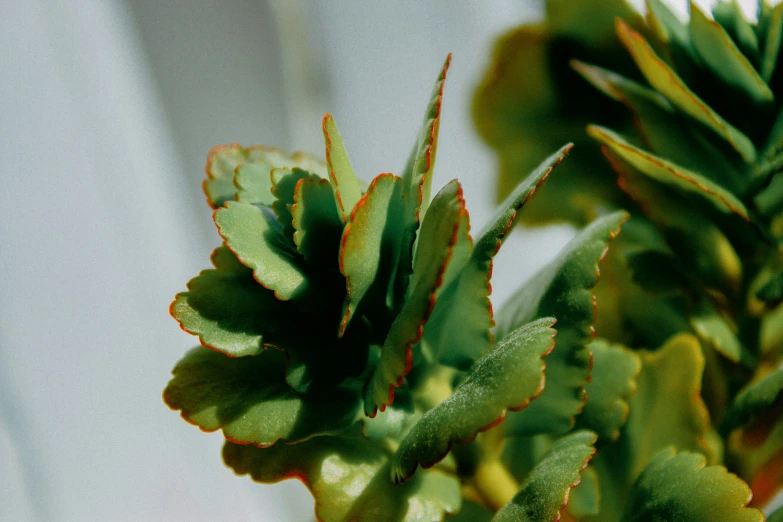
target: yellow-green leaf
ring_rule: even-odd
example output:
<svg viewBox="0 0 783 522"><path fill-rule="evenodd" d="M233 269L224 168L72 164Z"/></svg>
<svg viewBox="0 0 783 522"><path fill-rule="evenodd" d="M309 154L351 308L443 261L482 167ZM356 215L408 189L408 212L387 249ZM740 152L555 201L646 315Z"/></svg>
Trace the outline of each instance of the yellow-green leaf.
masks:
<svg viewBox="0 0 783 522"><path fill-rule="evenodd" d="M721 466L706 466L707 462L703 455L686 452L676 453L672 447L657 454L645 468L631 490L626 506L623 521L632 522L662 521L699 522L710 520L725 522L762 522L766 519L760 511L745 507L751 499L751 491L744 482Z"/></svg>
<svg viewBox="0 0 783 522"><path fill-rule="evenodd" d="M627 24L618 19L617 25L618 35L633 57L639 68L648 81L655 89L666 97L672 104L713 130L731 144L734 149L748 162L754 161L756 156L755 147L748 137L732 126L716 113L688 87L678 75L662 60L657 55L640 34L631 29Z"/></svg>

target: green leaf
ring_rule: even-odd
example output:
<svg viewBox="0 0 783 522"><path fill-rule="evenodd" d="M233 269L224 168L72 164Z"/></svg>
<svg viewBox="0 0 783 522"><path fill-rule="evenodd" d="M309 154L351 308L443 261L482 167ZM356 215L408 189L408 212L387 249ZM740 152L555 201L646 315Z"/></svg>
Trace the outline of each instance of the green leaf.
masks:
<svg viewBox="0 0 783 522"><path fill-rule="evenodd" d="M768 303L776 303L783 300L783 271L776 274L760 287L756 293L756 297L761 300Z"/></svg>
<svg viewBox="0 0 783 522"><path fill-rule="evenodd" d="M344 386L326 393L301 394L294 391L284 380L286 357L282 350L268 349L255 356L232 358L203 347L197 347L188 352L172 371L174 378L170 381L163 394L164 400L172 409L180 410L184 419L208 432L221 429L227 439L235 442L269 446L280 440L290 443L301 442L317 435L340 433L354 423L360 412L359 388Z"/></svg>
<svg viewBox="0 0 783 522"><path fill-rule="evenodd" d="M365 297L370 294L373 286L380 287L379 294L385 296L387 292L389 275L393 273L394 266L389 266L390 260L396 260L402 232L402 225L399 219L403 211L402 180L390 174L381 174L374 179L366 192L355 206L343 232L339 257L340 271L346 278L346 295L339 332L341 337Z"/></svg>
<svg viewBox="0 0 783 522"><path fill-rule="evenodd" d="M252 270L242 265L226 247L220 247L212 253L212 261L216 269L204 270L188 283L188 291L177 294L170 310L172 315L186 332L197 335L201 344L207 347L233 357L255 355L264 349L264 343L277 343L281 335L285 335L284 321L292 311L289 306L275 298L272 292L265 289L253 279Z"/></svg>
<svg viewBox="0 0 783 522"><path fill-rule="evenodd" d="M633 57L641 72L655 89L662 94L674 105L692 117L700 121L730 143L746 162L751 162L755 160L756 153L753 144L748 137L732 126L716 113L703 101L696 94L692 92L682 80L666 63L657 56L653 50L640 34L634 31L619 19L617 25L618 34L621 40Z"/></svg>
<svg viewBox="0 0 783 522"><path fill-rule="evenodd" d="M664 521L701 522L707 520L718 520L728 522L764 522L764 516L760 511L745 507L751 499L751 491L745 483L721 466L706 466L706 460L702 455L683 452L676 454L674 448L668 448L655 456L644 470L630 492L623 520L630 522Z"/></svg>
<svg viewBox="0 0 783 522"><path fill-rule="evenodd" d="M771 81L776 66L783 37L783 6L779 4L775 6L767 23L767 30L764 39L764 46L761 67L761 72L763 79L767 82Z"/></svg>
<svg viewBox="0 0 783 522"><path fill-rule="evenodd" d="M588 400L582 412L577 418L577 425L597 432L600 437L615 440L619 437L621 428L627 420L629 412L628 401L636 390L636 379L641 369L641 361L635 353L618 344L610 344L603 340L596 340L589 346L593 356L593 368L591 374L591 381L586 388Z"/></svg>
<svg viewBox="0 0 783 522"><path fill-rule="evenodd" d="M733 192L741 192L747 186L747 180L728 160L720 150L703 140L698 140L685 124L683 116L661 95L654 91L611 71L574 60L571 65L580 75L603 93L627 106L634 114L634 123L640 136L650 151L676 164L699 173Z"/></svg>
<svg viewBox="0 0 783 522"><path fill-rule="evenodd" d="M293 477L299 478L315 497L317 519L326 522L401 522L440 521L446 513L456 513L461 507L460 484L458 480L437 470L428 470L419 474L410 482L397 487L389 480L390 452L384 443L364 440L359 434L336 437L319 437L292 446L280 444L264 449L227 442L223 449L223 461L238 475L248 474L253 480L263 483L273 483Z"/></svg>
<svg viewBox="0 0 783 522"><path fill-rule="evenodd" d="M486 350L493 344L491 329L494 325L493 311L489 298L491 291L490 281L493 268L493 260L499 251L520 210L571 150L572 145L566 145L539 165L506 199L499 207L481 232L469 258L444 294L441 305L437 307L433 319L434 324L429 341L435 348L442 363L466 370Z"/></svg>
<svg viewBox="0 0 783 522"><path fill-rule="evenodd" d="M770 514L767 518L767 522L783 522L783 508L778 508L774 513Z"/></svg>
<svg viewBox="0 0 783 522"><path fill-rule="evenodd" d="M346 150L333 118L330 114L325 114L322 125L325 142L326 153L326 159L330 181L338 211L343 222L361 198L362 194L359 182L355 174Z"/></svg>
<svg viewBox="0 0 783 522"><path fill-rule="evenodd" d="M759 381L750 384L737 395L729 409L724 416L720 428L725 437L737 428L745 425L775 403L783 390L783 369L777 369Z"/></svg>
<svg viewBox="0 0 783 522"><path fill-rule="evenodd" d="M516 435L531 435L539 433L559 434L569 430L574 425L574 418L583 408L587 397L585 392L592 364L592 356L587 346L594 337L595 297L591 290L597 283L599 276L598 264L605 255L610 241L617 235L622 224L629 217L623 212L617 212L598 219L585 229L546 267L522 286L502 309L496 334L500 336L519 325L542 316L552 316L558 318L558 335L557 348L547 361L547 386L539 398L527 409L511 417L506 425L506 432Z"/></svg>
<svg viewBox="0 0 783 522"><path fill-rule="evenodd" d="M293 199L294 203L291 208L292 222L294 230L293 239L298 251L304 256L305 260L314 266L338 269L338 259L340 243L344 224L338 213L328 180L307 178L297 182Z"/></svg>
<svg viewBox="0 0 783 522"><path fill-rule="evenodd" d="M296 187L300 181L308 179L319 180L317 176L298 168L282 168L271 171L272 193L276 199L272 204L272 208L277 217L277 220L281 227L282 236L293 245L295 229L293 224L292 207L295 202Z"/></svg>
<svg viewBox="0 0 783 522"><path fill-rule="evenodd" d="M493 515L487 508L478 503L467 500L463 500L462 510L455 516L447 518L448 522L490 522Z"/></svg>
<svg viewBox="0 0 783 522"><path fill-rule="evenodd" d="M577 519L589 516L597 516L600 512L600 487L597 474L590 465L581 472L581 482L571 492L567 507L570 514Z"/></svg>
<svg viewBox="0 0 783 522"><path fill-rule="evenodd" d="M250 204L228 201L226 206L217 210L214 217L218 230L226 245L237 257L242 264L252 269L254 278L264 287L273 291L276 298L284 301L303 296L311 286L297 256L292 244L288 243L282 234L280 226L268 210Z"/></svg>
<svg viewBox="0 0 783 522"><path fill-rule="evenodd" d="M208 155L206 169L207 178L202 185L208 202L214 208L220 208L226 201L235 200L270 205L269 182L270 171L275 168L297 166L322 176L325 172L325 165L308 154L298 153L288 156L282 150L260 146L245 148L236 143L229 145L220 145L213 148Z"/></svg>
<svg viewBox="0 0 783 522"><path fill-rule="evenodd" d="M426 323L436 304L436 296L458 240L463 216L467 216L461 187L455 179L446 185L435 197L428 212L423 221L414 261L409 293L403 307L392 324L381 351L381 358L374 371L368 386L365 401L365 414L374 417L379 407L383 411L387 405L393 402L394 388L401 386L404 377L409 373L412 363L412 346L420 341Z"/></svg>
<svg viewBox="0 0 783 522"><path fill-rule="evenodd" d="M693 45L705 63L711 68L714 73L726 83L748 94L752 100L762 103L772 101L774 96L769 87L736 45L720 24L708 18L695 3L691 2L689 30Z"/></svg>
<svg viewBox="0 0 783 522"><path fill-rule="evenodd" d="M544 388L544 358L553 348L555 331L551 328L555 321L551 318L544 318L519 328L507 335L478 361L468 377L458 386L450 397L424 415L403 440L394 458L392 477L395 483L404 482L414 475L418 464L427 469L442 459L450 450L454 443L464 443L474 439L477 433L489 429L503 421L508 410L518 410L527 406Z"/></svg>
<svg viewBox="0 0 783 522"><path fill-rule="evenodd" d="M713 304L705 298L701 298L696 303L691 313L690 322L697 336L732 362L741 362L750 368L754 368L757 362L747 349L743 346L734 330Z"/></svg>
<svg viewBox="0 0 783 522"><path fill-rule="evenodd" d="M729 35L732 41L741 49L742 53L755 63L759 62L760 54L759 39L753 26L746 18L739 3L735 0L720 0L713 6L713 17L723 28Z"/></svg>
<svg viewBox="0 0 783 522"><path fill-rule="evenodd" d="M424 121L413 149L412 154L402 176L405 201L401 247L399 264L395 278L395 293L398 300L402 300L407 289L409 278L413 270L413 249L420 222L426 212L429 203L431 186L437 150L444 86L452 55L449 53L437 79L426 110Z"/></svg>
<svg viewBox="0 0 783 522"><path fill-rule="evenodd" d="M692 283L689 279L679 261L673 254L654 250L642 250L629 253L626 258L627 264L633 275L633 281L646 291L656 295L679 295L685 290L692 287Z"/></svg>
<svg viewBox="0 0 783 522"><path fill-rule="evenodd" d="M656 180L686 192L703 198L720 211L727 213L734 213L747 221L751 221L747 209L739 199L727 190L701 175L694 172L690 172L659 157L648 153L632 145L611 130L591 124L588 129L588 134L606 146L640 172Z"/></svg>
<svg viewBox="0 0 783 522"><path fill-rule="evenodd" d="M563 437L555 442L549 451L534 469L512 501L500 510L492 520L494 522L553 522L560 519L560 513L568 503L570 490L578 485L581 480L580 474L585 468L595 452L593 445L597 438L594 433L587 431L578 431Z"/></svg>

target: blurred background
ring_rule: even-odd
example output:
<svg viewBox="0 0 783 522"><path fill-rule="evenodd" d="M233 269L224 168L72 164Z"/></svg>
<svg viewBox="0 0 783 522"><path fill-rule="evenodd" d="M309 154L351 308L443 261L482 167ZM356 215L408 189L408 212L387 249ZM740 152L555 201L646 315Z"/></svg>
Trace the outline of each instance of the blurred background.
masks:
<svg viewBox="0 0 783 522"><path fill-rule="evenodd" d="M258 0L0 0L0 156L3 164L0 203L0 511L0 520L206 520L307 521L313 518L312 499L297 480L263 488L233 474L220 462L221 434L206 435L181 420L162 403L161 392L176 361L196 340L183 333L167 313L168 305L187 280L209 264L209 252L220 243L200 188L207 151L218 143L264 144L322 154L321 118L327 110L335 116L358 174L366 180L383 171L400 172L417 132L432 85L448 52L455 53L446 88L434 188L457 176L463 183L475 229L481 228L493 206L495 159L473 132L469 110L470 98L488 63L494 39L509 27L541 18L541 4L531 0L393 2ZM501 304L515 286L545 264L574 233L566 226L516 233L500 255L493 282L495 305ZM670 0L680 13L685 13L685 0ZM746 12L753 12L756 0L742 0Z"/></svg>

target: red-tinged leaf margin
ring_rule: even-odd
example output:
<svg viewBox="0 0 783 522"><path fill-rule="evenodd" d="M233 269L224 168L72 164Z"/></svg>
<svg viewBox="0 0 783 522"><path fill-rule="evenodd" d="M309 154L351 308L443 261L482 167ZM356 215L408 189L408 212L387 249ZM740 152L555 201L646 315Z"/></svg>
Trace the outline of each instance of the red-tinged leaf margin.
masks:
<svg viewBox="0 0 783 522"><path fill-rule="evenodd" d="M346 243L355 220L358 210L366 204L376 185L380 180L389 178L400 179L391 173L382 173L375 177L371 182L367 190L354 207L344 229L340 244L339 255L339 265L340 273L346 278L346 291L345 310L339 326L338 337L342 338L354 311L351 307L353 302L351 288L351 282L349 277L345 276L345 269L344 260Z"/></svg>
<svg viewBox="0 0 783 522"><path fill-rule="evenodd" d="M353 209L351 207L346 210L340 190L339 182L336 175L332 159L332 137L328 129L328 124L331 123L341 140L343 139L339 136L339 131L337 131L336 124L332 115L327 112L322 119L322 130L325 140L325 155L329 180L332 186L339 213L344 223L345 222L347 213ZM351 174L355 177L355 173L351 170ZM358 182L356 187L358 190Z"/></svg>
<svg viewBox="0 0 783 522"><path fill-rule="evenodd" d="M751 219L746 210L740 209L723 195L700 182L692 177L687 176L673 164L669 163L654 155L633 146L623 140L617 135L605 128L597 125L589 125L587 129L587 134L602 143L602 147L606 147L610 150L615 146L652 164L664 170L676 178L694 186L700 191L718 199L725 205L725 207L745 221L750 223ZM645 173L643 174L658 182L662 182L657 179Z"/></svg>
<svg viewBox="0 0 783 522"><path fill-rule="evenodd" d="M456 196L460 203L460 210L451 235L446 256L437 276L437 282L430 292L428 307L416 328L416 333L415 337L405 342L404 346L406 362L403 373L397 376L397 381L389 383L389 393L387 402L378 404L374 401L370 408L365 407L365 414L372 419L377 415L378 408L383 413L394 401L395 389L401 386L405 378L411 370L413 354L411 348L420 341L423 335L425 325L429 319L435 307L438 296L438 291L441 287L459 238L463 216L469 219L469 215L465 205L462 185L459 186ZM368 387L368 393L372 393L374 388L376 371ZM384 347L381 353L381 362L383 359Z"/></svg>
<svg viewBox="0 0 783 522"><path fill-rule="evenodd" d="M435 466L445 458L451 451L455 443L458 444L468 444L474 441L479 433L485 432L494 428L503 422L506 418L509 411L516 412L521 411L530 405L544 390L546 381L546 357L550 355L554 349L556 344L555 338L558 332L554 329L557 319L550 319L546 327L552 330L551 343L548 349L540 355L541 365L541 369L539 383L535 392L519 405L515 406L510 406L502 410L498 418L481 428L464 440L450 440L445 450L439 457L428 463L422 463L417 458L417 466L413 467L413 470L406 474L395 474L391 477L395 484L401 484L411 479L420 465L424 469L429 469ZM543 318L537 322L544 322Z"/></svg>

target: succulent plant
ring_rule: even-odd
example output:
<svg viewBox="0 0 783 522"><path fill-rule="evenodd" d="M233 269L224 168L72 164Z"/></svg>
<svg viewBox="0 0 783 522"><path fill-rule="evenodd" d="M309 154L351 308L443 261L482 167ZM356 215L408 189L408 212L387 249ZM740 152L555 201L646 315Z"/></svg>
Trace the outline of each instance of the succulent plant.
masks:
<svg viewBox="0 0 783 522"><path fill-rule="evenodd" d="M666 413L687 417L703 410L697 394L702 351L691 336L676 337L661 352L645 353L593 339L599 264L628 216L624 211L606 213L581 230L553 261L520 288L495 317L489 298L493 263L511 227L570 149L568 144L546 159L510 193L474 240L460 184L454 179L430 198L448 59L437 81L414 151L401 175L380 174L366 188L354 172L332 116L323 119L327 161L262 147L221 146L209 153L204 189L223 243L212 255L213 268L200 272L174 300L170 311L185 331L198 336L200 343L176 365L163 399L187 421L208 432L221 431L226 439L222 457L228 467L263 484L299 477L313 494L319 521L436 521L450 514L463 521L547 521L599 514L599 495L609 495L595 466L586 467L597 450L611 447L622 431L645 432L650 423L667 422L678 431L657 436L664 443L706 435L700 417L682 431ZM746 507L748 487L696 453L655 452L654 443L640 449L655 458L628 461L628 466L642 471L636 485L626 485L628 520L648 520L653 512L679 520L704 504L748 520L760 520L760 512ZM679 393L665 411L641 408L654 402L662 382ZM681 477L692 477L693 488L675 487ZM628 418L636 400L645 415Z"/></svg>
<svg viewBox="0 0 783 522"><path fill-rule="evenodd" d="M749 512L731 511L717 497L707 502L704 497L706 471L693 474L685 463L670 468L678 492L691 498L691 512L654 518L666 512L661 497L654 501L660 508L635 519L628 507L638 498L629 489L642 487L654 498L664 495L668 485L650 480L649 472L666 462L665 454L654 455L666 445L702 454L709 464L722 464L751 485L753 506L774 510L773 497L783 489L783 368L783 254L783 68L780 48L783 41L783 6L760 1L757 21L749 21L735 1L719 1L710 15L691 2L688 20L681 20L660 0L648 0L645 18L620 1L602 2L606 10L587 10L587 2L547 1L547 27L562 27L563 21L597 16L596 30L584 24L585 39L599 38L607 27L615 28L605 47L591 47L592 57L575 45L572 53L546 54L542 65L553 71L571 68L571 80L552 89L579 102L601 93L617 107L605 112L596 105L552 123L555 135L583 125L583 136L592 138L612 168L585 161L568 173L574 186L594 186L581 194L586 215L598 215L622 207L632 214L604 264L604 277L596 289L602 313L596 326L598 336L613 346L627 346L641 356L641 367L626 423L615 442L603 447L587 469L595 473L602 503L597 520L757 520ZM534 114L539 101L514 95L514 90L539 84L535 74L506 73L540 51L527 43L507 36L496 50L495 61L475 97L474 114L479 130L501 154L501 165L514 164L512 143L526 138L498 108L512 105L519 114ZM571 208L553 206L550 214L532 222L578 221ZM608 191L587 168L613 174L617 190ZM741 498L748 490L734 479L721 498ZM562 197L544 188L539 202ZM550 28L548 39L572 38ZM510 34L526 34L533 29L520 28Z"/></svg>

